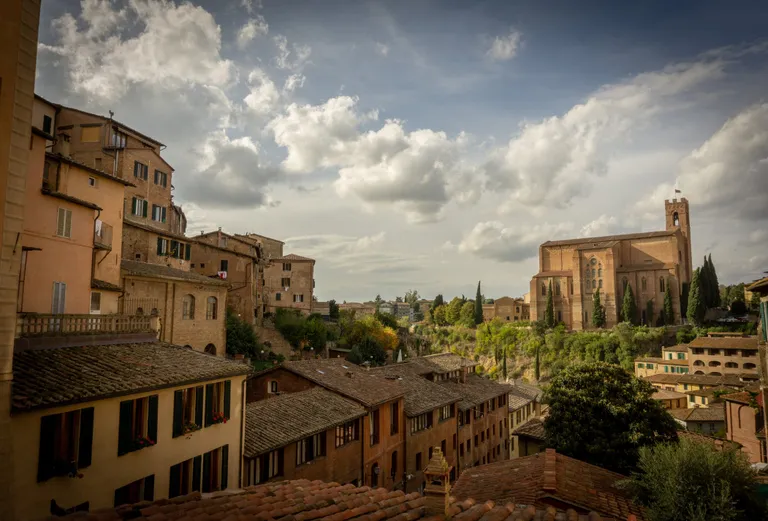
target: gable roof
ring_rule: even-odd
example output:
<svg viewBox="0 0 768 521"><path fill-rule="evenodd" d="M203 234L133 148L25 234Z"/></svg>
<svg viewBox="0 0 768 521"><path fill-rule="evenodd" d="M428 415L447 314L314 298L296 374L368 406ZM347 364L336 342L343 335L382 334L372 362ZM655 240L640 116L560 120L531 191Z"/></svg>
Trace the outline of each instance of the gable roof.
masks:
<svg viewBox="0 0 768 521"><path fill-rule="evenodd" d="M228 247L224 247L201 240L199 237L192 237L187 240L195 243L197 246L206 247L216 250L231 254L237 256L246 257L252 259L258 260L260 257L256 254L252 254L238 251L234 249ZM243 243L246 244L251 245L247 243Z"/></svg>
<svg viewBox="0 0 768 521"><path fill-rule="evenodd" d="M476 367L478 363L453 353L439 353L436 354L410 358L409 363L417 365L421 368L421 374L432 373L436 373L443 374L469 367Z"/></svg>
<svg viewBox="0 0 768 521"><path fill-rule="evenodd" d="M246 424L244 456L251 458L266 453L302 439L328 430L365 415L367 410L359 404L321 387L316 387L305 391L281 394L275 397L248 403L246 410Z"/></svg>
<svg viewBox="0 0 768 521"><path fill-rule="evenodd" d="M121 262L121 269L132 275L154 278L171 279L200 284L223 286L227 286L230 284L224 280L216 278L208 277L192 272L169 267L167 266L142 262L123 259Z"/></svg>
<svg viewBox="0 0 768 521"><path fill-rule="evenodd" d="M458 394L418 375L409 363L403 363L371 369L371 371L395 378L394 382L403 388L405 399L405 412L407 416L412 417L458 402L462 397Z"/></svg>
<svg viewBox="0 0 768 521"><path fill-rule="evenodd" d="M519 436L523 436L537 440L542 441L546 440L546 433L544 425L544 418L536 417L517 427L513 430L513 434Z"/></svg>
<svg viewBox="0 0 768 521"><path fill-rule="evenodd" d="M696 348L732 349L751 349L758 350L758 345L757 336L751 336L747 337L698 337L689 343L689 347Z"/></svg>
<svg viewBox="0 0 768 521"><path fill-rule="evenodd" d="M294 254L286 254L281 257L277 257L270 260L275 261L283 261L310 262L314 263L316 259L313 259Z"/></svg>
<svg viewBox="0 0 768 521"><path fill-rule="evenodd" d="M688 366L690 361L682 359L667 359L660 357L642 357L636 359L635 362L651 362L663 365L669 365Z"/></svg>
<svg viewBox="0 0 768 521"><path fill-rule="evenodd" d="M17 412L79 403L112 397L122 396L159 389L248 374L251 370L248 365L178 346L162 343L135 343L129 344L84 346L43 349L28 349L14 353L13 407Z"/></svg>
<svg viewBox="0 0 768 521"><path fill-rule="evenodd" d="M688 352L690 347L686 344L679 344L674 346L664 347L663 346L662 351L669 352Z"/></svg>
<svg viewBox="0 0 768 521"><path fill-rule="evenodd" d="M731 393L738 392L737 390L726 386L720 385L715 387L711 387L704 389L694 390L685 392L686 395L694 396L698 396L708 398L714 398L716 393L720 393L727 394Z"/></svg>
<svg viewBox="0 0 768 521"><path fill-rule="evenodd" d="M46 158L57 161L60 161L66 164L78 167L89 173L97 176L106 179L116 182L125 186L135 187L135 184L122 178L113 175L101 170L89 166L77 161L70 157L66 157L59 153L46 152Z"/></svg>
<svg viewBox="0 0 768 521"><path fill-rule="evenodd" d="M538 454L466 469L461 475L452 489L452 495L461 500L472 498L479 502L489 500L503 503L507 502L520 503L544 507L552 500L559 505L564 503L582 511L594 511L601 515L624 519L633 514L638 521L643 521L643 510L632 503L626 492L617 487L617 482L626 478L620 474L556 453L554 449L547 449L545 453Z"/></svg>
<svg viewBox="0 0 768 521"><path fill-rule="evenodd" d="M742 446L740 443L712 436L702 434L697 432L685 430L679 430L677 433L679 439L687 439L694 442L710 444L715 447L715 449L720 451L725 450L734 450L739 448Z"/></svg>
<svg viewBox="0 0 768 521"><path fill-rule="evenodd" d="M459 403L459 410L464 411L478 405L505 394L509 392L511 386L473 374L468 374L465 382L456 382L448 380L439 381L438 384L461 395L462 399Z"/></svg>
<svg viewBox="0 0 768 521"><path fill-rule="evenodd" d="M113 124L123 128L152 143L161 147L165 146L164 144L114 119L112 119ZM100 119L105 122L110 120L110 118L86 111L81 109L70 107L55 103L48 102L60 109L70 110L82 113Z"/></svg>
<svg viewBox="0 0 768 521"><path fill-rule="evenodd" d="M669 230L646 232L633 233L596 237L579 238L545 242L540 246L554 246L577 245L588 243L601 243L614 241L657 238L674 235L678 232L677 228L673 230Z"/></svg>
<svg viewBox="0 0 768 521"><path fill-rule="evenodd" d="M285 244L285 242L280 240L259 234L253 233L248 233L244 234L235 234L235 236L245 239L253 241L255 237L262 239L264 239L282 244Z"/></svg>
<svg viewBox="0 0 768 521"><path fill-rule="evenodd" d="M683 393L678 392L664 389L658 389L653 393L652 398L656 400L677 399L685 398L687 401L687 395Z"/></svg>
<svg viewBox="0 0 768 521"><path fill-rule="evenodd" d="M745 383L740 380L739 375L733 374L726 374L721 376L711 375L681 374L657 374L642 378L652 383L688 384L717 386L718 385L724 385L736 387L744 387Z"/></svg>
<svg viewBox="0 0 768 521"><path fill-rule="evenodd" d="M681 421L688 422L720 422L725 421L725 417L724 404L720 403L721 404L715 404L709 407L697 407L685 409L671 409L667 411L675 418Z"/></svg>
<svg viewBox="0 0 768 521"><path fill-rule="evenodd" d="M187 242L194 242L193 239L182 234L179 234L143 223L132 220L131 216L125 215L123 221L124 225L126 225L140 229L160 235L164 237L171 237Z"/></svg>

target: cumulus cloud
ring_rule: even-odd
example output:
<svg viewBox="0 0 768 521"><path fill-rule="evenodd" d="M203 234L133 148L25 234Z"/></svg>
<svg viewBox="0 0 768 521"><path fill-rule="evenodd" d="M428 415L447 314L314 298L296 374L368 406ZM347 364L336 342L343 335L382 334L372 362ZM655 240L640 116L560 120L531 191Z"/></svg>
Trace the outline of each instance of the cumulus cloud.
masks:
<svg viewBox="0 0 768 521"><path fill-rule="evenodd" d="M499 61L506 61L515 57L519 50L522 38L522 33L511 28L509 34L502 36L497 36L493 41L490 48L488 49L487 54L491 59Z"/></svg>
<svg viewBox="0 0 768 521"><path fill-rule="evenodd" d="M77 93L104 100L117 100L127 92L131 85L141 84L159 88L172 89L187 85L202 85L225 86L233 76L233 64L220 56L221 36L219 27L210 13L189 3L176 4L159 0L132 0L122 9L116 10L112 3L101 0L81 0L82 9L78 19L67 13L53 21L53 28L59 39L58 45L44 45L40 48L67 58L71 88ZM127 30L138 26L139 31Z"/></svg>
<svg viewBox="0 0 768 521"><path fill-rule="evenodd" d="M382 56L386 57L388 55L389 51L389 46L383 43L377 42L375 46L376 48L376 52Z"/></svg>
<svg viewBox="0 0 768 521"><path fill-rule="evenodd" d="M259 115L266 115L276 109L280 101L280 93L275 84L261 68L255 68L248 74L249 93L244 99L245 104L249 110Z"/></svg>
<svg viewBox="0 0 768 521"><path fill-rule="evenodd" d="M620 225L618 219L614 216L609 216L603 213L601 216L583 226L580 231L579 237L595 237L611 235L618 233L622 233L623 229Z"/></svg>
<svg viewBox="0 0 768 521"><path fill-rule="evenodd" d="M306 76L296 73L291 75L285 80L283 90L284 93L291 93L298 89L303 87L306 80Z"/></svg>
<svg viewBox="0 0 768 521"><path fill-rule="evenodd" d="M505 227L500 221L479 222L457 245L448 245L456 248L461 253L469 253L478 257L501 262L516 262L535 257L538 253L539 245L547 241L566 237L574 232L572 223L548 224L548 223L530 226Z"/></svg>
<svg viewBox="0 0 768 521"><path fill-rule="evenodd" d="M250 19L238 30L237 39L238 46L242 49L246 47L252 40L259 36L262 36L268 34L268 24L262 15L258 15L257 17Z"/></svg>
<svg viewBox="0 0 768 521"><path fill-rule="evenodd" d="M287 38L283 35L276 35L273 40L277 49L277 54L274 59L276 68L287 70L301 70L308 60L311 53L311 47L307 45L300 45L295 43L290 47Z"/></svg>

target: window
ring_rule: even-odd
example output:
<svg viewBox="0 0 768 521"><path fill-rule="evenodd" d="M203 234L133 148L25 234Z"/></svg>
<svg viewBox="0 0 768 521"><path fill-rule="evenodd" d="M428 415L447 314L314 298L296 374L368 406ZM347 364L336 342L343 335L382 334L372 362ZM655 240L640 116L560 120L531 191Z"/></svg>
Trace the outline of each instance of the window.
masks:
<svg viewBox="0 0 768 521"><path fill-rule="evenodd" d="M415 467L417 471L421 470L422 468L422 453L420 452L416 454L415 461ZM463 454L463 445L462 447L462 456Z"/></svg>
<svg viewBox="0 0 768 521"><path fill-rule="evenodd" d="M593 279L592 282L592 288L593 290L596 289L597 285L597 281Z"/></svg>
<svg viewBox="0 0 768 521"><path fill-rule="evenodd" d="M220 423L225 423L230 417L231 387L231 380L205 385L205 427Z"/></svg>
<svg viewBox="0 0 768 521"><path fill-rule="evenodd" d="M92 407L58 414L50 415L41 418L37 481L41 482L57 476L76 475L78 470L90 466L92 453L93 429L94 410Z"/></svg>
<svg viewBox="0 0 768 521"><path fill-rule="evenodd" d="M304 301L304 295L302 294L297 294L293 295L293 302L296 303L303 303Z"/></svg>
<svg viewBox="0 0 768 521"><path fill-rule="evenodd" d="M118 457L153 445L157 442L158 394L133 400L121 401L120 408L118 438Z"/></svg>
<svg viewBox="0 0 768 521"><path fill-rule="evenodd" d="M546 286L543 282L541 285L541 294L542 296L546 296Z"/></svg>
<svg viewBox="0 0 768 521"><path fill-rule="evenodd" d="M51 134L52 128L52 119L49 115L44 115L43 118L43 129L42 127L43 132L48 133L46 134Z"/></svg>
<svg viewBox="0 0 768 521"><path fill-rule="evenodd" d="M596 257L595 259L594 257L590 259L590 263L591 265L595 265L597 262Z"/></svg>
<svg viewBox="0 0 768 521"><path fill-rule="evenodd" d="M94 314L100 313L101 292L91 292L90 307L90 312Z"/></svg>
<svg viewBox="0 0 768 521"><path fill-rule="evenodd" d="M282 270L285 271L291 271L291 263L283 263L282 266Z"/></svg>
<svg viewBox="0 0 768 521"><path fill-rule="evenodd" d="M198 456L175 465L170 468L169 491L169 498L186 495L193 491L200 491L201 484L200 480L202 463L202 456Z"/></svg>
<svg viewBox="0 0 768 521"><path fill-rule="evenodd" d="M134 165L134 176L137 178L142 179L146 181L148 178L148 166L135 160Z"/></svg>
<svg viewBox="0 0 768 521"><path fill-rule="evenodd" d="M674 212L673 217L673 226L679 226L679 217L678 212Z"/></svg>
<svg viewBox="0 0 768 521"><path fill-rule="evenodd" d="M590 276L590 269L588 268L586 268L585 273L585 278L589 278Z"/></svg>
<svg viewBox="0 0 768 521"><path fill-rule="evenodd" d="M453 434L453 442L452 446L454 450L457 448L457 435L455 434Z"/></svg>
<svg viewBox="0 0 768 521"><path fill-rule="evenodd" d="M359 440L359 421L356 419L336 427L336 436L335 445L337 448L352 442Z"/></svg>
<svg viewBox="0 0 768 521"><path fill-rule="evenodd" d="M221 259L220 264L220 270L218 271L224 272L228 272L228 260L226 259Z"/></svg>
<svg viewBox="0 0 768 521"><path fill-rule="evenodd" d="M159 222L166 223L166 207L159 206L152 204L152 220Z"/></svg>
<svg viewBox="0 0 768 521"><path fill-rule="evenodd" d="M89 177L88 180L88 185L91 187L95 187L96 185L96 179L93 177Z"/></svg>
<svg viewBox="0 0 768 521"><path fill-rule="evenodd" d="M393 480L394 480L397 474L398 468L398 453L397 451L393 451L391 458L390 473Z"/></svg>
<svg viewBox="0 0 768 521"><path fill-rule="evenodd" d="M68 209L62 208L58 208L57 225L57 236L67 238L71 238L72 211Z"/></svg>
<svg viewBox="0 0 768 521"><path fill-rule="evenodd" d="M60 282L53 282L52 309L52 314L62 314L65 312L66 302L66 283Z"/></svg>
<svg viewBox="0 0 768 521"><path fill-rule="evenodd" d="M291 284L291 279L289 278L281 278L281 286L286 287L284 288L289 288Z"/></svg>
<svg viewBox="0 0 768 521"><path fill-rule="evenodd" d="M663 277L659 279L660 281L660 292L665 292L665 281Z"/></svg>
<svg viewBox="0 0 768 521"><path fill-rule="evenodd" d="M378 444L380 440L380 409L376 409L373 413L369 415L370 441L371 446Z"/></svg>
<svg viewBox="0 0 768 521"><path fill-rule="evenodd" d="M110 142L111 147L118 148L125 148L127 143L127 135L121 132L114 126L111 133Z"/></svg>
<svg viewBox="0 0 768 521"><path fill-rule="evenodd" d="M269 453L248 461L247 466L246 485L253 485L265 482L283 474L283 448Z"/></svg>
<svg viewBox="0 0 768 521"><path fill-rule="evenodd" d="M395 402L395 403L390 404L390 434L393 435L399 433L399 403Z"/></svg>
<svg viewBox="0 0 768 521"><path fill-rule="evenodd" d="M555 295L559 296L560 294L560 284L561 283L557 282L555 284Z"/></svg>
<svg viewBox="0 0 768 521"><path fill-rule="evenodd" d="M191 433L202 428L203 420L204 390L203 386L199 386L175 391L174 394L174 402L172 432L174 438Z"/></svg>
<svg viewBox="0 0 768 521"><path fill-rule="evenodd" d="M279 392L278 389L278 382L274 380L268 382L268 394L276 394Z"/></svg>
<svg viewBox="0 0 768 521"><path fill-rule="evenodd" d="M591 276L594 278L596 275L596 270L593 268L591 271Z"/></svg>
<svg viewBox="0 0 768 521"><path fill-rule="evenodd" d="M476 434L474 437L474 444L476 448L479 444L479 435Z"/></svg>
<svg viewBox="0 0 768 521"><path fill-rule="evenodd" d="M81 126L81 132L80 139L81 143L95 143L99 142L100 138L100 125L96 125L94 126Z"/></svg>
<svg viewBox="0 0 768 521"><path fill-rule="evenodd" d="M212 296L207 298L206 313L206 320L217 320L217 298Z"/></svg>
<svg viewBox="0 0 768 521"><path fill-rule="evenodd" d="M132 209L131 211L132 215L142 217L147 217L148 206L148 202L142 198L132 197Z"/></svg>
<svg viewBox="0 0 768 521"><path fill-rule="evenodd" d="M557 313L557 320L559 323L562 322L562 311L558 310Z"/></svg>
<svg viewBox="0 0 768 521"><path fill-rule="evenodd" d="M159 185L165 187L167 187L167 174L162 172L158 170L155 170L154 175L154 184Z"/></svg>
<svg viewBox="0 0 768 521"><path fill-rule="evenodd" d="M281 301L281 293L277 292L275 296L275 300L277 301Z"/></svg>
<svg viewBox="0 0 768 521"><path fill-rule="evenodd" d="M415 417L411 419L411 433L414 433L431 428L432 426L432 412L428 412Z"/></svg>
<svg viewBox="0 0 768 521"><path fill-rule="evenodd" d="M439 421L443 421L454 417L455 405L451 404L452 405L443 406L439 411Z"/></svg>
<svg viewBox="0 0 768 521"><path fill-rule="evenodd" d="M296 465L298 466L305 463L326 455L326 432L322 432L303 439L297 442L296 455Z"/></svg>
<svg viewBox="0 0 768 521"><path fill-rule="evenodd" d="M641 288L642 290L646 290L647 288L647 282L645 277L644 276L641 280Z"/></svg>
<svg viewBox="0 0 768 521"><path fill-rule="evenodd" d="M441 442L441 450L443 454L446 454L447 445L446 443L446 439L443 439Z"/></svg>
<svg viewBox="0 0 768 521"><path fill-rule="evenodd" d="M150 475L115 490L114 503L115 507L126 504L134 504L143 501L154 501L154 475Z"/></svg>
<svg viewBox="0 0 768 521"><path fill-rule="evenodd" d="M598 282L598 286L601 290L603 287L603 282L601 278Z"/></svg>
<svg viewBox="0 0 768 521"><path fill-rule="evenodd" d="M188 294L183 297L182 304L182 320L193 320L195 313L195 299L193 295Z"/></svg>

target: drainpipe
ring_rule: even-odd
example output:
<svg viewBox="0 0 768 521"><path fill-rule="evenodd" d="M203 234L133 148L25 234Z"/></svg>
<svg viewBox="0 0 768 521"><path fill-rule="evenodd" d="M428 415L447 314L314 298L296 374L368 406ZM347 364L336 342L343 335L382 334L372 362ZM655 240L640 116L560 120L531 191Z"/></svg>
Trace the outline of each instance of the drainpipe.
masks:
<svg viewBox="0 0 768 521"><path fill-rule="evenodd" d="M243 467L244 439L245 420L246 410L246 390L247 378L244 378L241 387L241 417L240 440L240 448L238 462L238 488L242 488L243 484L243 477L242 473Z"/></svg>
<svg viewBox="0 0 768 521"><path fill-rule="evenodd" d="M359 430L361 438L361 474L360 472L361 480L361 486L365 486L365 454L364 449L366 441L364 434L365 419L369 415L367 414L360 418L360 428Z"/></svg>

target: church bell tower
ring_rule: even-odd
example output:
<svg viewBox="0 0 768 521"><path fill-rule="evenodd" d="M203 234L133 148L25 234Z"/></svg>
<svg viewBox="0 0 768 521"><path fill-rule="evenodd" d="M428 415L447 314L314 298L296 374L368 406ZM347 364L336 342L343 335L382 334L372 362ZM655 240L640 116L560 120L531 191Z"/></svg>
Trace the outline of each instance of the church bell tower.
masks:
<svg viewBox="0 0 768 521"><path fill-rule="evenodd" d="M671 230L680 229L685 240L684 251L680 252L681 259L679 259L685 268L685 276L682 282L690 283L692 276L692 256L691 243L690 220L689 204L686 198L665 200L666 230Z"/></svg>

